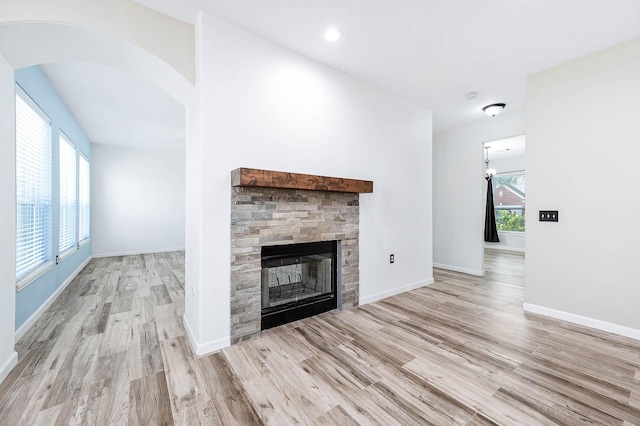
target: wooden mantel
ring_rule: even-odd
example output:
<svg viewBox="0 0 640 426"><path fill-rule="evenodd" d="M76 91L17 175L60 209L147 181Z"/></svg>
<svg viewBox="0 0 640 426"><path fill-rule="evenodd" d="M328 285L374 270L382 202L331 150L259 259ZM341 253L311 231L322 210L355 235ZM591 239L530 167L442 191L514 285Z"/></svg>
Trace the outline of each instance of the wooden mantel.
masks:
<svg viewBox="0 0 640 426"><path fill-rule="evenodd" d="M334 192L361 193L373 193L373 182L371 181L303 174L275 171L246 168L239 168L231 171L231 183L233 187L255 187L308 190Z"/></svg>

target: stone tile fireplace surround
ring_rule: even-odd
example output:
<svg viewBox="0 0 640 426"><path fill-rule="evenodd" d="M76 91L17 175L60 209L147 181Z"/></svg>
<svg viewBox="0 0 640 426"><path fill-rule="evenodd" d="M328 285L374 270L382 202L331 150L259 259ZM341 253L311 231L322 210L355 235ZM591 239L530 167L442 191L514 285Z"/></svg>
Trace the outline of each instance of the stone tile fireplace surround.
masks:
<svg viewBox="0 0 640 426"><path fill-rule="evenodd" d="M232 171L231 221L231 343L233 344L259 336L261 328L261 246L293 244L320 241L338 241L338 308L351 308L359 304L359 193L373 191L373 182L242 168Z"/></svg>

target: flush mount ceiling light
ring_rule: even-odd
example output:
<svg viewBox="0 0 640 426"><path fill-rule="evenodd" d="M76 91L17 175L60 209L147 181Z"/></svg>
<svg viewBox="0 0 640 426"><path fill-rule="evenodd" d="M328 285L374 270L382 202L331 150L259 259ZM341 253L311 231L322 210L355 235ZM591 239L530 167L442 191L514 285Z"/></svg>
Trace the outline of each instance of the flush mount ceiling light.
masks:
<svg viewBox="0 0 640 426"><path fill-rule="evenodd" d="M483 108L483 111L490 116L494 117L500 113L505 108L506 104L502 103L497 103L489 105L488 105Z"/></svg>
<svg viewBox="0 0 640 426"><path fill-rule="evenodd" d="M326 40L331 42L335 42L341 39L343 34L342 33L339 29L338 29L334 27L327 29L324 35Z"/></svg>

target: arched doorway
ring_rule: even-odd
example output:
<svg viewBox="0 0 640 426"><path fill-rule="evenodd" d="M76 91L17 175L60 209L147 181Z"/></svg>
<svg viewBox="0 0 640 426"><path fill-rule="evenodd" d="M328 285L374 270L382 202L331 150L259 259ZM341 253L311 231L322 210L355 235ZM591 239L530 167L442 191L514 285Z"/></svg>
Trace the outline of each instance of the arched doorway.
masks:
<svg viewBox="0 0 640 426"><path fill-rule="evenodd" d="M129 72L158 87L186 106L193 90L192 64L176 65L180 56L171 53L182 50L193 51L193 39L178 37L184 42L167 45L167 52L158 51L158 42L147 37L148 44L140 33L151 30L123 26L113 22L114 31L109 31L122 37L117 37L86 26L77 26L82 19L76 15L66 23L44 23L22 22L0 24L0 120L0 202L3 206L0 218L3 224L0 233L0 253L2 257L0 272L0 380L6 376L17 362L17 355L14 349L15 317L15 213L12 207L15 203L15 159L14 70L34 65L56 62L85 62L112 66ZM159 54L164 58L174 58L174 63L170 64L155 54ZM105 23L93 26L105 30ZM89 19L89 24L96 22Z"/></svg>

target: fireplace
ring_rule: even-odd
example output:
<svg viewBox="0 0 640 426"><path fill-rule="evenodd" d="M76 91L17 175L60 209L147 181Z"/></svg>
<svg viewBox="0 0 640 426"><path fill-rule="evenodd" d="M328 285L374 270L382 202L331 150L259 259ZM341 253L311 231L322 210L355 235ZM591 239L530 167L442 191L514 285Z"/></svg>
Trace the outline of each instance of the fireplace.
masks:
<svg viewBox="0 0 640 426"><path fill-rule="evenodd" d="M262 247L261 254L262 273L261 278L261 329L263 330L331 310L337 308L337 242L333 241L296 244L268 246Z"/></svg>
<svg viewBox="0 0 640 426"><path fill-rule="evenodd" d="M262 330L304 317L316 314L321 310L348 309L359 304L359 193L372 193L372 182L348 179L241 168L232 171L231 214L231 343L235 344L259 336ZM315 251L307 251L318 242L331 245Z"/></svg>

